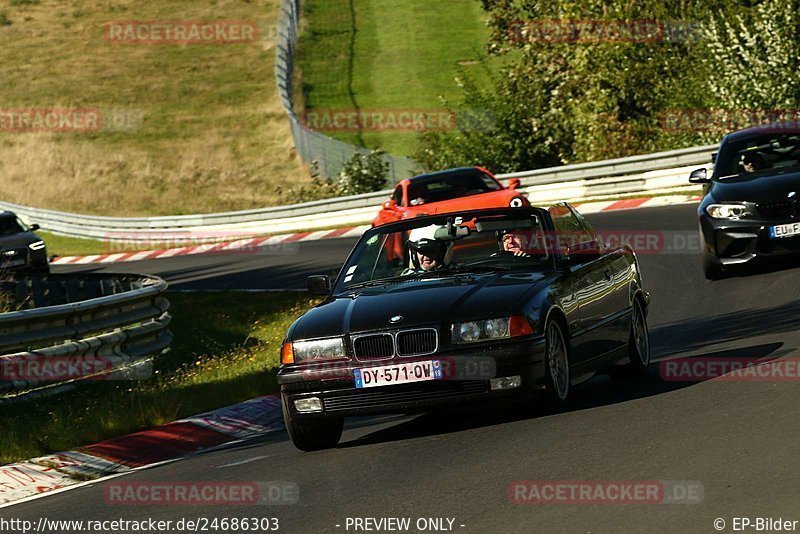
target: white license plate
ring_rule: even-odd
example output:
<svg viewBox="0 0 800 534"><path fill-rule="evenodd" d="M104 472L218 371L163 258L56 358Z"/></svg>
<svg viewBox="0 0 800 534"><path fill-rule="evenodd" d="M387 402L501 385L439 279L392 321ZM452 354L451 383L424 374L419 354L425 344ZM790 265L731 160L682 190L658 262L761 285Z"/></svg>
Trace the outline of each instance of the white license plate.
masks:
<svg viewBox="0 0 800 534"><path fill-rule="evenodd" d="M770 227L770 237L775 238L792 237L790 236L800 235L800 223L790 223L792 224L787 224Z"/></svg>
<svg viewBox="0 0 800 534"><path fill-rule="evenodd" d="M365 388L389 385L442 379L442 366L439 360L411 362L401 364L366 368L354 370L354 375L356 388Z"/></svg>

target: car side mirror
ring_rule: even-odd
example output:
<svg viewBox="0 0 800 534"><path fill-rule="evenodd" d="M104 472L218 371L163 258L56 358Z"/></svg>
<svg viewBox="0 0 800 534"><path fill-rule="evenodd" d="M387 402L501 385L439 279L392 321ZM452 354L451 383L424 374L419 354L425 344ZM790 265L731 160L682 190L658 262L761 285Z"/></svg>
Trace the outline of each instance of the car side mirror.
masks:
<svg viewBox="0 0 800 534"><path fill-rule="evenodd" d="M707 175L707 172L705 168L701 168L695 170L691 172L689 178L689 182L693 184L704 184L709 183L709 179Z"/></svg>
<svg viewBox="0 0 800 534"><path fill-rule="evenodd" d="M36 231L40 229L40 225L36 224L32 224L29 226L29 230L33 232L34 231Z"/></svg>
<svg viewBox="0 0 800 534"><path fill-rule="evenodd" d="M307 278L307 284L308 292L313 296L327 296L331 290L331 282L329 276L325 275L314 275Z"/></svg>
<svg viewBox="0 0 800 534"><path fill-rule="evenodd" d="M394 199L386 200L383 204L383 209L389 210L393 210L396 209L396 203Z"/></svg>
<svg viewBox="0 0 800 534"><path fill-rule="evenodd" d="M600 243L596 240L568 245L565 259L569 265L577 265L589 262L595 260L603 254Z"/></svg>
<svg viewBox="0 0 800 534"><path fill-rule="evenodd" d="M513 178L509 180L508 185L508 189L515 190L519 188L521 184L521 180L518 178Z"/></svg>

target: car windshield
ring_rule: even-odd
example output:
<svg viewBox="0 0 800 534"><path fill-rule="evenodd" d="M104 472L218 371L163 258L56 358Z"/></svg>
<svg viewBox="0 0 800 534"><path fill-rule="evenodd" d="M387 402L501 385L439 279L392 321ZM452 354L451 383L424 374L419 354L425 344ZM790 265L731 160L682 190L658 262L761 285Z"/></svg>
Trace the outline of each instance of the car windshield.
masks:
<svg viewBox="0 0 800 534"><path fill-rule="evenodd" d="M726 143L719 156L717 162L719 169L718 176L722 179L768 171L776 172L800 167L800 134L782 134L768 133L752 136L739 140Z"/></svg>
<svg viewBox="0 0 800 534"><path fill-rule="evenodd" d="M408 188L409 204L413 206L441 201L499 190L503 187L495 180L480 170L473 169L471 170L426 178L414 179Z"/></svg>
<svg viewBox="0 0 800 534"><path fill-rule="evenodd" d="M380 285L417 279L451 277L512 270L545 271L553 268L554 260L546 239L541 214L530 212L524 215L451 216L425 219L415 223L404 224L401 230L392 231L379 229L363 239L357 246L344 268L338 282L337 290L342 291L365 285Z"/></svg>
<svg viewBox="0 0 800 534"><path fill-rule="evenodd" d="M9 216L0 217L0 236L3 236L17 234L26 231L25 227L18 222L16 218Z"/></svg>

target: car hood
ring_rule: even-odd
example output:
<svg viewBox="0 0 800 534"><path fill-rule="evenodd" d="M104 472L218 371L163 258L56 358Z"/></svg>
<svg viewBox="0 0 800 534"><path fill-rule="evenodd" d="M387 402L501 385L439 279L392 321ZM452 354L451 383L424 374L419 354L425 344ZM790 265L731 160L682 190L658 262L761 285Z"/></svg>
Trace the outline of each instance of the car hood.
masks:
<svg viewBox="0 0 800 534"><path fill-rule="evenodd" d="M289 339L293 341L384 329L405 328L426 325L438 325L454 321L507 316L520 311L519 307L527 295L549 284L555 274L523 273L505 273L485 274L403 282L384 286L359 289L350 294L340 295L308 312L296 321L289 333ZM402 320L394 324L389 321L391 317L401 316Z"/></svg>
<svg viewBox="0 0 800 534"><path fill-rule="evenodd" d="M31 232L22 232L16 234L0 236L0 249L8 249L26 247L32 243L40 240L36 235Z"/></svg>
<svg viewBox="0 0 800 534"><path fill-rule="evenodd" d="M789 198L789 194L800 195L800 172L795 171L776 174L747 174L721 180L715 180L709 192L714 201L746 201L759 203L783 200Z"/></svg>

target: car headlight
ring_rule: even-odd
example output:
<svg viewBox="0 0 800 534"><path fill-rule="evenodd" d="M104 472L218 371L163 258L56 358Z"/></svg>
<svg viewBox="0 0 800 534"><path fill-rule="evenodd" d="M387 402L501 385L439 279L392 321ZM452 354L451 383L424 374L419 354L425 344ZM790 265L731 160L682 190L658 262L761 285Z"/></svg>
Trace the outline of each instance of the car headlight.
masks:
<svg viewBox="0 0 800 534"><path fill-rule="evenodd" d="M496 339L500 339L509 337L509 318L498 318L494 319L456 323L452 325L452 337L453 343L468 343Z"/></svg>
<svg viewBox="0 0 800 534"><path fill-rule="evenodd" d="M711 218L734 220L747 217L753 214L748 205L736 203L737 204L711 204L707 206L706 211Z"/></svg>
<svg viewBox="0 0 800 534"><path fill-rule="evenodd" d="M29 245L30 250L35 251L41 250L45 248L45 241L41 240L30 244Z"/></svg>
<svg viewBox="0 0 800 534"><path fill-rule="evenodd" d="M516 196L511 199L509 203L509 206L514 208L523 207L525 203L525 202L522 197Z"/></svg>
<svg viewBox="0 0 800 534"><path fill-rule="evenodd" d="M535 332L528 319L520 315L514 315L509 317L456 323L452 324L451 329L452 341L457 344L478 342L506 338L511 338L519 336L530 335Z"/></svg>
<svg viewBox="0 0 800 534"><path fill-rule="evenodd" d="M303 341L285 344L282 353L282 363L300 363L340 359L345 356L343 339L339 337L309 341ZM286 345L292 345L288 348Z"/></svg>

